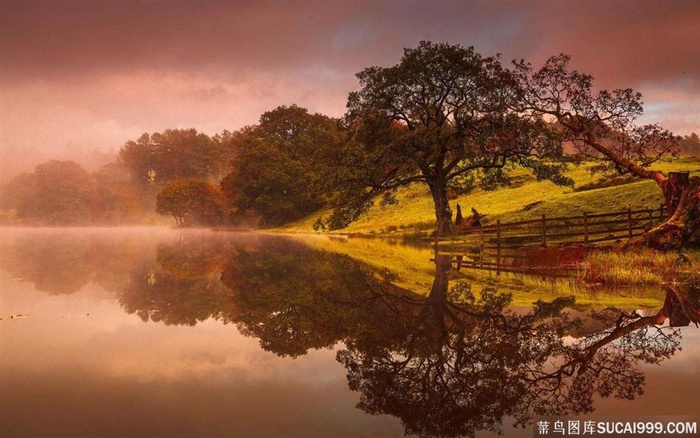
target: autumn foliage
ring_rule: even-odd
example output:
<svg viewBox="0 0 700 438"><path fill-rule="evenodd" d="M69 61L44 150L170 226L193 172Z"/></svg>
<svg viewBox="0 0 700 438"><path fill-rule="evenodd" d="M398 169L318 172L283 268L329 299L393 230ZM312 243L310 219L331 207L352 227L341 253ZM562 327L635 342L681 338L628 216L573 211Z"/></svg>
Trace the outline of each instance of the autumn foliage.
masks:
<svg viewBox="0 0 700 438"><path fill-rule="evenodd" d="M177 226L210 225L218 225L222 223L224 198L221 190L218 186L194 179L178 180L167 186L157 195L156 206L157 213L165 215L171 215L175 218Z"/></svg>

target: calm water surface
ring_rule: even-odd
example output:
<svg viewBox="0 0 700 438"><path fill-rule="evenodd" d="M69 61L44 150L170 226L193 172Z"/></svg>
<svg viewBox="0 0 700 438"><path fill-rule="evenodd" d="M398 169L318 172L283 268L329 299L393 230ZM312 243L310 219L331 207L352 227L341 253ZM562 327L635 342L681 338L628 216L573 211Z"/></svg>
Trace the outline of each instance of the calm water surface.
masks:
<svg viewBox="0 0 700 438"><path fill-rule="evenodd" d="M83 436L400 437L406 433L430 436L488 435L502 427L505 436L533 436L529 420L534 414L566 414L587 420L609 415L698 415L697 396L700 391L700 331L695 326L672 328L667 324L686 325L679 310L695 292L671 289L664 307L622 320L619 312L603 312L595 319L582 313L566 316L560 303L529 311L511 310L497 293L481 301L474 300L467 286L450 282L449 266L439 261L431 288L413 291L395 286L382 275L341 254L314 250L299 241L274 236L157 229L0 229L0 437ZM511 427L516 420L525 423L525 429ZM665 328L654 325L665 318Z"/></svg>

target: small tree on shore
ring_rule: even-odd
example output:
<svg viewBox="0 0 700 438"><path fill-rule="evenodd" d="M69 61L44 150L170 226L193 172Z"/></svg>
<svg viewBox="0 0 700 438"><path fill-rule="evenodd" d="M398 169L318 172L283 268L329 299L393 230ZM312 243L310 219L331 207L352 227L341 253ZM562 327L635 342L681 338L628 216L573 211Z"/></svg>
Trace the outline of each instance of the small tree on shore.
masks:
<svg viewBox="0 0 700 438"><path fill-rule="evenodd" d="M157 195L156 208L157 213L165 215L172 215L175 219L178 227L197 225L216 225L222 222L224 197L219 187L199 180L188 179L174 182L167 186Z"/></svg>

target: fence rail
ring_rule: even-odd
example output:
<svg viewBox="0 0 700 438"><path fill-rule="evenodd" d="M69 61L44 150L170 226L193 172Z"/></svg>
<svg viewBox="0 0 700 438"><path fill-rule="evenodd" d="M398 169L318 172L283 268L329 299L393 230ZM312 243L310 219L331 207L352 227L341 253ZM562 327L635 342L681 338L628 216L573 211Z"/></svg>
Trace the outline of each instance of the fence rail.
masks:
<svg viewBox="0 0 700 438"><path fill-rule="evenodd" d="M584 247L596 243L629 239L642 235L647 231L665 220L667 214L663 203L658 209L626 210L614 212L587 214L565 217L547 217L543 215L538 219L505 223L498 220L493 224L467 229L457 235L439 239L438 244L440 254L452 255L457 266L501 272L530 272L565 271L575 269L582 259L584 251L573 250L574 247Z"/></svg>

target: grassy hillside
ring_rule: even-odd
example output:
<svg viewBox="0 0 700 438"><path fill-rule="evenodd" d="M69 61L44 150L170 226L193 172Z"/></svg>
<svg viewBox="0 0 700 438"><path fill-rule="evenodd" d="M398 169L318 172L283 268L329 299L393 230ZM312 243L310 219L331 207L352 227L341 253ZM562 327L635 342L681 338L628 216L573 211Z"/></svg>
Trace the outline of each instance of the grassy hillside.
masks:
<svg viewBox="0 0 700 438"><path fill-rule="evenodd" d="M425 293L429 292L434 276L434 265L431 261L432 249L428 246L396 245L402 234L411 234L417 231L427 234L434 226L432 202L426 186L416 185L397 191L398 204L386 207L375 206L365 215L346 229L316 236L307 235L313 232L313 224L321 215L328 215L328 211L316 214L274 232L305 233L296 238L310 246L323 250L344 253L375 267L389 272L397 285ZM472 206L486 216L486 223L500 219L505 222L536 218L544 214L548 216L567 216L588 212L616 211L628 208L639 209L658 207L663 200L660 189L651 181L633 179L618 181L618 185L606 187L597 176L591 176L585 166L570 169L569 175L577 182L575 188L561 187L548 182L538 182L523 171L514 175L512 187L486 192L479 189L451 201L451 205L460 204L467 215ZM601 307L611 305L623 307L661 307L664 295L658 284L648 287L623 285L593 288L575 282L561 281L554 282L536 277L505 273L499 277L489 272L463 270L453 273L453 280L470 282L475 293L488 286L495 286L500 291L513 293L514 305L529 305L537 299L549 299L563 295L576 295L579 305ZM665 171L676 170L688 171L696 175L700 175L700 158L686 158L672 163L662 163L655 167ZM342 235L382 235L396 239L380 239L344 238ZM586 278L587 271L580 274Z"/></svg>
<svg viewBox="0 0 700 438"><path fill-rule="evenodd" d="M575 188L557 186L549 182L538 182L524 171L516 172L513 177L513 186L492 191L483 191L478 189L450 201L452 206L460 204L466 217L472 207L486 216L485 223L491 223L498 219L505 222L538 218L544 213L549 217L622 210L627 208L638 209L658 207L663 201L661 191L652 180L626 179L622 185L585 190L581 190L600 182L600 176L591 176L586 165L570 168L569 175L575 182ZM399 190L396 195L399 204L385 207L374 206L369 212L345 229L332 232L336 234L384 234L407 233L423 230L431 230L434 225L433 205L427 186L416 184ZM664 171L690 171L692 175L700 175L700 158L684 158L670 163L659 163L653 167ZM274 231L302 233L313 232L313 225L320 216L328 216L329 212L324 211Z"/></svg>

